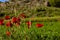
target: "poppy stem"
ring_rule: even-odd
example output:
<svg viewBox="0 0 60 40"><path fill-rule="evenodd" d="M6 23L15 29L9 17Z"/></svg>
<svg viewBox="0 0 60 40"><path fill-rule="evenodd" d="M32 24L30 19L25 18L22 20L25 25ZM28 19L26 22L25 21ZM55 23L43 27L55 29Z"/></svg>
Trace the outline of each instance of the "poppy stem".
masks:
<svg viewBox="0 0 60 40"><path fill-rule="evenodd" d="M30 23L30 28L31 26L31 25ZM31 22L31 18L30 21Z"/></svg>

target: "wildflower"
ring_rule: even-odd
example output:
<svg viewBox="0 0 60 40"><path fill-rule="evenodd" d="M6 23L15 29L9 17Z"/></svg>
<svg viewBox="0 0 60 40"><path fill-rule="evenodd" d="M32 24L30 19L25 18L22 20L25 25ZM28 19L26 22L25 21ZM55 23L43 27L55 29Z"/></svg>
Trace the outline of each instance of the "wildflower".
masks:
<svg viewBox="0 0 60 40"><path fill-rule="evenodd" d="M28 28L30 28L32 23L29 21L27 22Z"/></svg>
<svg viewBox="0 0 60 40"><path fill-rule="evenodd" d="M12 17L12 23L16 23L17 22L17 18L16 17Z"/></svg>
<svg viewBox="0 0 60 40"><path fill-rule="evenodd" d="M25 14L23 13L19 15L23 18L26 18Z"/></svg>
<svg viewBox="0 0 60 40"><path fill-rule="evenodd" d="M17 18L17 22L20 22L21 19L18 17Z"/></svg>
<svg viewBox="0 0 60 40"><path fill-rule="evenodd" d="M41 24L37 23L36 26L36 27L41 28L39 27L43 27L43 24Z"/></svg>
<svg viewBox="0 0 60 40"><path fill-rule="evenodd" d="M2 19L0 19L0 25L3 25L4 24L4 20Z"/></svg>
<svg viewBox="0 0 60 40"><path fill-rule="evenodd" d="M12 34L8 31L6 31L6 35L9 36Z"/></svg>
<svg viewBox="0 0 60 40"><path fill-rule="evenodd" d="M7 20L10 19L10 16L6 15L8 16L5 16L6 21Z"/></svg>
<svg viewBox="0 0 60 40"><path fill-rule="evenodd" d="M12 25L11 21L8 21L6 24L7 27L11 27Z"/></svg>

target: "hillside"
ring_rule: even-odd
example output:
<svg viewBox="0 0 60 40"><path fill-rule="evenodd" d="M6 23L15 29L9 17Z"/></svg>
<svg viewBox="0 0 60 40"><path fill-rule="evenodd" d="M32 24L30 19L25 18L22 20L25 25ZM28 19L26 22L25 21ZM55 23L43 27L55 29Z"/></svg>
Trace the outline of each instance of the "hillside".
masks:
<svg viewBox="0 0 60 40"><path fill-rule="evenodd" d="M34 1L30 0L22 0L18 1L11 1L2 3L1 1L0 6L0 12L1 10L0 15L6 16L4 15L12 15L17 14L17 15L22 12L23 12L28 16L26 17L31 17L29 16L33 17L34 15L34 17L38 15L38 16L42 17L47 16L51 17L49 16L60 16L60 8L52 7L48 7L48 1L40 0L32 0ZM28 14L29 15L26 14L27 12ZM32 12L32 10L33 10L33 11ZM32 14L33 14L33 15L32 16Z"/></svg>
<svg viewBox="0 0 60 40"><path fill-rule="evenodd" d="M60 40L60 9L59 4L60 6L59 2L60 2L59 0L55 1L57 0L49 0L51 1L47 0L10 0L7 2L8 1L4 2L0 2L0 40Z"/></svg>

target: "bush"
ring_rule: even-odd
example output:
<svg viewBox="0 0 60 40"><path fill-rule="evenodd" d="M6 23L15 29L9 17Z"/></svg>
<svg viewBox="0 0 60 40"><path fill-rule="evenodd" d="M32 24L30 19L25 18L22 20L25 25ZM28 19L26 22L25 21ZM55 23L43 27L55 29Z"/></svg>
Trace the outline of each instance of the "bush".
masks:
<svg viewBox="0 0 60 40"><path fill-rule="evenodd" d="M49 0L49 2L51 6L55 6L55 0Z"/></svg>
<svg viewBox="0 0 60 40"><path fill-rule="evenodd" d="M60 4L60 0L49 0L49 2L51 6L60 7L59 4Z"/></svg>

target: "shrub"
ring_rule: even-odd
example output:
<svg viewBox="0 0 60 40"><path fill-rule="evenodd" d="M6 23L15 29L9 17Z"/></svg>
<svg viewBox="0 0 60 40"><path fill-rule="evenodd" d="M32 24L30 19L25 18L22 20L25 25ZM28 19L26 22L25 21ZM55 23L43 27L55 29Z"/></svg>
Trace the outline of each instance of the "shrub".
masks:
<svg viewBox="0 0 60 40"><path fill-rule="evenodd" d="M59 4L60 4L60 0L49 0L49 4L50 2L51 6L60 7Z"/></svg>

